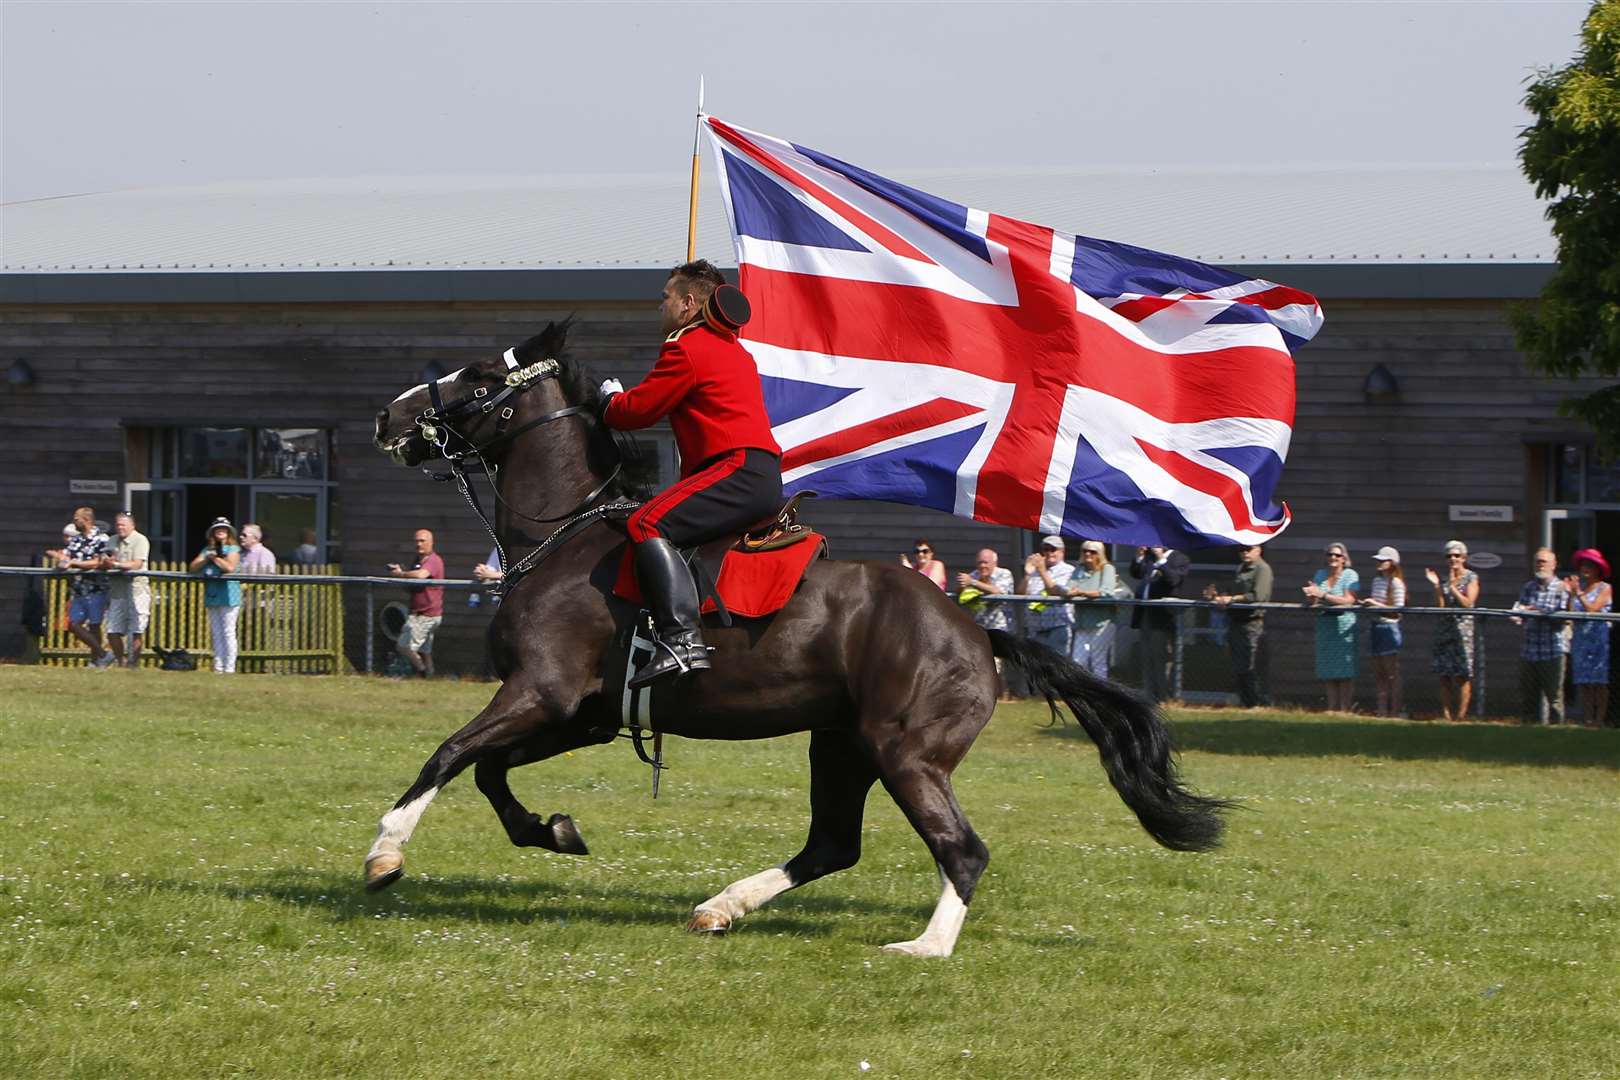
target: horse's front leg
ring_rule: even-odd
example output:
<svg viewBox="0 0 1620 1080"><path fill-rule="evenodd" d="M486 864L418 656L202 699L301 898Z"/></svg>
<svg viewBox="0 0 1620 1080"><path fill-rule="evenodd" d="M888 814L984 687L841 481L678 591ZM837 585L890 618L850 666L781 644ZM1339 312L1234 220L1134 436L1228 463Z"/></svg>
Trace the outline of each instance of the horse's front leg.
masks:
<svg viewBox="0 0 1620 1080"><path fill-rule="evenodd" d="M514 847L536 847L563 854L586 855L588 850L576 826L568 815L557 813L544 820L524 807L511 791L506 777L510 769L588 745L612 741L614 732L591 729L576 717L561 729L543 728L521 746L503 755L481 759L474 768L475 782L496 813Z"/></svg>
<svg viewBox="0 0 1620 1080"><path fill-rule="evenodd" d="M417 779L389 812L380 819L377 836L364 863L365 889L375 892L395 882L403 873L402 845L408 841L424 812L442 788L469 765L492 755L499 755L529 741L548 719L541 695L531 686L509 681L502 685L488 705L474 719L440 745L421 770Z"/></svg>

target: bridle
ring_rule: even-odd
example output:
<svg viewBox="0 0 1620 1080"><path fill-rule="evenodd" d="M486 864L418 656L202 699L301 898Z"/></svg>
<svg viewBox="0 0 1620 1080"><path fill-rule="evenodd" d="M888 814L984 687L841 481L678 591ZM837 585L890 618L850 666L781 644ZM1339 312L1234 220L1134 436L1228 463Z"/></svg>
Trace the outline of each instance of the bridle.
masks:
<svg viewBox="0 0 1620 1080"><path fill-rule="evenodd" d="M582 523L635 507L633 503L594 504L622 473L623 459L616 441L610 440L615 460L609 475L567 513L550 517L534 517L518 510L501 497L496 480L497 468L486 459L489 451L539 426L575 415L586 422L591 438L603 429L593 408L576 404L548 412L510 428L516 398L561 373L562 364L553 357L522 366L511 348L502 355L508 370L503 385L493 393L489 386L476 387L469 395L445 404L437 380L426 384L431 405L412 420L420 436L449 463L450 473L435 473L424 464L421 471L440 482L454 478L461 493L492 539L504 574L497 593L510 588L517 578L537 565L558 538L574 532ZM564 523L519 564L511 567L498 534L467 477L467 459L475 460L483 471L498 503L516 516L537 524ZM477 429L494 417L493 438L477 442ZM474 425L466 431L457 426L470 417Z"/></svg>

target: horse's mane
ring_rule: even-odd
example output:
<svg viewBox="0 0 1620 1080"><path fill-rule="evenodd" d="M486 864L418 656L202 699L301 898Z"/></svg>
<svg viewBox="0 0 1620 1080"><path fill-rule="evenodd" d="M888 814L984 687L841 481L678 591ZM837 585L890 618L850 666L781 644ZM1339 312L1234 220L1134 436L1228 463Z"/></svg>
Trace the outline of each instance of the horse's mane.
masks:
<svg viewBox="0 0 1620 1080"><path fill-rule="evenodd" d="M551 322L541 331L514 348L514 353L522 367L549 358L560 362L558 381L568 404L586 406L595 415L600 415L601 397L598 378L587 366L566 355L566 338L575 321L571 316L559 322ZM610 432L612 446L616 446L621 466L619 476L604 494L639 500L646 499L658 482L657 456L646 449L649 444L636 440L624 433ZM592 439L590 443L590 465L601 473L610 470L613 464L608 448L608 440Z"/></svg>

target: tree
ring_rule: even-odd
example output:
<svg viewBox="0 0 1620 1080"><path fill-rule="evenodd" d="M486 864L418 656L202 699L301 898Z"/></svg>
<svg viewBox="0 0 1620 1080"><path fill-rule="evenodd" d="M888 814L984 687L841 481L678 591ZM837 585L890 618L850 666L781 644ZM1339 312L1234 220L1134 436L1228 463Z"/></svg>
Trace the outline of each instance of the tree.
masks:
<svg viewBox="0 0 1620 1080"><path fill-rule="evenodd" d="M1535 371L1568 378L1620 376L1620 0L1596 0L1582 25L1580 51L1568 66L1538 72L1523 101L1535 119L1521 134L1520 164L1541 198L1554 199L1547 212L1558 247L1559 264L1537 304L1520 306L1512 316L1517 342ZM1620 453L1620 384L1565 401L1565 412L1583 420L1593 428L1605 457Z"/></svg>

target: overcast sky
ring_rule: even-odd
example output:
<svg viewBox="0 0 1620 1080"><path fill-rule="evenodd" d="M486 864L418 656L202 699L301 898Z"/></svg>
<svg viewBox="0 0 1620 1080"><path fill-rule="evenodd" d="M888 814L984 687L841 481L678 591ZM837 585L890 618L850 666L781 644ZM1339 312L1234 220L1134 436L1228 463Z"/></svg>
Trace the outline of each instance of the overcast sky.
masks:
<svg viewBox="0 0 1620 1080"><path fill-rule="evenodd" d="M707 75L710 113L880 169L1483 163L1514 159L1525 78L1536 68L1570 59L1586 2L1330 3L937 3L892 4L506 3L39 3L0 0L3 154L0 183L5 201L126 188L304 176L681 171L687 166L698 75Z"/></svg>

